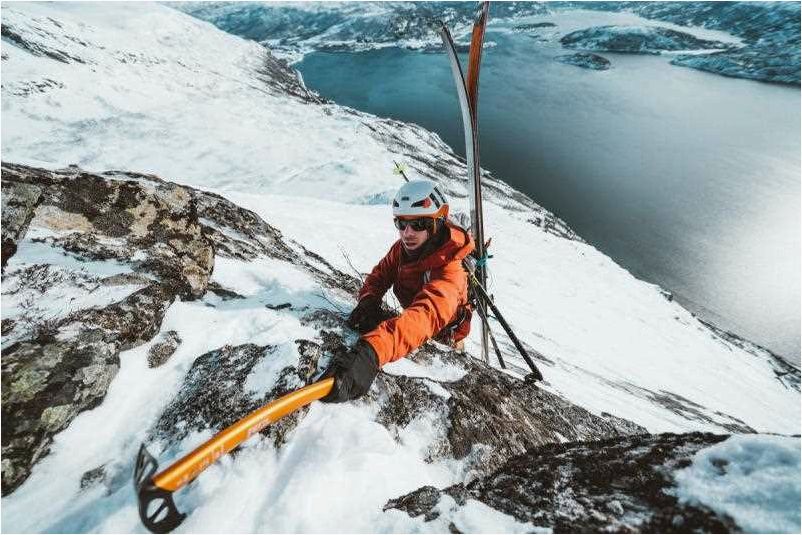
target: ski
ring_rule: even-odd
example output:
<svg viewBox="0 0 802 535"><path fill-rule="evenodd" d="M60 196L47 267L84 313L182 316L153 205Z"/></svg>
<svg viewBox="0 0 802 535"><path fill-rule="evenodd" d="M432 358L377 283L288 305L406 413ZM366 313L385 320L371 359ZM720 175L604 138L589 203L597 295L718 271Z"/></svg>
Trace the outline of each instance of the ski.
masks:
<svg viewBox="0 0 802 535"><path fill-rule="evenodd" d="M135 463L134 476L134 486L138 500L138 508L141 521L148 530L154 533L168 533L181 524L187 515L178 511L173 498L173 493L188 484L215 461L270 424L300 408L329 394L334 384L334 378L327 378L290 393L254 411L217 434L194 450L157 474L158 463L142 443Z"/></svg>
<svg viewBox="0 0 802 535"><path fill-rule="evenodd" d="M467 80L464 76L453 39L446 25L441 22L439 32L449 59L461 109L465 143L469 182L468 190L470 207L471 227L476 246L475 253L480 262L477 268L477 277L482 285L486 285L487 275L484 263L485 255L481 187L481 172L479 158L478 113L478 82L482 50L490 2L485 1L480 4L473 28L469 54ZM488 347L489 329L487 323L482 321L482 357L489 365L489 354ZM481 315L487 316L487 306L480 301L478 306L483 308Z"/></svg>

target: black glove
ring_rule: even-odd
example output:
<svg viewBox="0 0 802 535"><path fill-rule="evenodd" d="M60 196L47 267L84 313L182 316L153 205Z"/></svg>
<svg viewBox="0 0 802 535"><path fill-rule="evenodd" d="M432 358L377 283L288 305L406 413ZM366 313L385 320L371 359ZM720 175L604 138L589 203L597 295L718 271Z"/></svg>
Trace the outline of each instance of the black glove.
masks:
<svg viewBox="0 0 802 535"><path fill-rule="evenodd" d="M366 333L376 328L380 322L384 319L381 313L380 306L381 301L374 296L367 296L360 300L347 319L347 325L351 328L357 330L361 333Z"/></svg>
<svg viewBox="0 0 802 535"><path fill-rule="evenodd" d="M360 340L355 346L348 350L336 353L326 371L322 374L321 379L335 377L333 388L327 396L320 400L324 402L338 403L356 399L367 393L379 370L378 359L375 352L369 343Z"/></svg>

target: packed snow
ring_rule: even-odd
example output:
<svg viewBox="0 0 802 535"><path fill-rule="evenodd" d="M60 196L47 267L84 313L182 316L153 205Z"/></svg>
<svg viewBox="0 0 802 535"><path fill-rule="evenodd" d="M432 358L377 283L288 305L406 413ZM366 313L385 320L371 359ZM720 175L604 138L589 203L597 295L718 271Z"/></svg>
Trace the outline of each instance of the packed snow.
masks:
<svg viewBox="0 0 802 535"><path fill-rule="evenodd" d="M745 532L764 533L798 533L802 527L800 523L800 504L802 500L800 489L800 437L762 436L743 435L732 437L721 443L698 452L693 460L693 464L675 474L677 484L676 495L682 501L702 504L718 512L731 516Z"/></svg>
<svg viewBox="0 0 802 535"><path fill-rule="evenodd" d="M370 199L387 199L399 185L392 161L406 157L398 147L389 148L370 132L379 119L328 104L318 104L285 95L261 83L255 74L266 53L264 49L158 4L4 3L3 22L47 50L62 50L83 61L38 56L3 40L3 159L58 168L75 163L89 170L121 169L145 172L213 191L260 215L284 234L343 270L369 271L396 238L388 206ZM658 289L637 279L589 245L552 235L526 221L528 212L506 209L502 200L486 203L487 234L494 237L491 291L519 337L550 360L541 364L548 389L597 414L605 412L631 420L654 432L696 430L725 431L736 419L761 432L800 433L799 393L777 382L771 364L712 334L681 306L665 299ZM164 366L148 369L146 354L155 340L120 354L121 368L101 406L77 416L22 486L3 500L2 529L11 532L141 532L129 471L141 440L172 397L196 357L227 344L276 345L275 362L258 365L246 383L256 397L269 391L274 371L298 358L294 340L318 334L291 310L274 310L264 305L314 306L346 311L355 303L348 297L326 294L306 273L290 263L261 258L248 263L217 257L213 280L245 297L227 302L209 293L201 300L172 304L160 330L177 332L183 342ZM177 497L179 508L191 513L179 532L307 532L444 531L446 527L382 508L386 501L424 485L442 487L466 480L466 468L458 461L426 462L421 451L440 430L416 421L397 438L377 422L368 403L334 405L314 404L286 446L278 450L260 437L245 443L237 457L224 457ZM537 529L474 503L463 509L457 527L465 531L527 531ZM462 370L400 362L388 367L387 372L429 378L437 394L437 380L458 378ZM65 263L26 238L13 264ZM422 138L412 129L404 135L418 153L441 154L447 150L435 137ZM209 437L197 432L163 454L163 466ZM105 464L105 483L79 491L81 475ZM470 354L480 355L476 331L467 343ZM110 273L116 266L90 266L91 273ZM42 80L54 81L39 92L27 90ZM4 286L3 317L11 310ZM512 346L502 337L504 352L513 354ZM113 296L97 294L98 305ZM465 199L455 199L455 208L464 208Z"/></svg>

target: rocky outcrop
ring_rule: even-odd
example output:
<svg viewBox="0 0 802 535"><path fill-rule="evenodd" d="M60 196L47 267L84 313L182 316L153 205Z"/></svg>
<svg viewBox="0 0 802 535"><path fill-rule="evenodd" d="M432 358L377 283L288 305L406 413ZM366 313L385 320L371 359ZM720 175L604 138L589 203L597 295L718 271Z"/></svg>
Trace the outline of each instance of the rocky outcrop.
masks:
<svg viewBox="0 0 802 535"><path fill-rule="evenodd" d="M451 523L453 532L460 532L459 510L472 499L524 522L559 533L640 532L655 533L726 532L740 531L731 518L716 513L702 505L681 502L671 492L675 486L673 472L690 465L692 456L701 449L719 443L728 437L719 435L692 433L681 435L642 435L579 443L574 442L536 447L512 459L492 474L465 485L460 484L440 490L427 486L387 503L385 510L398 509L427 522L440 519Z"/></svg>
<svg viewBox="0 0 802 535"><path fill-rule="evenodd" d="M581 67L593 70L606 70L610 69L611 65L610 61L602 56L590 53L579 52L579 53L558 56L554 58L556 61L567 64Z"/></svg>
<svg viewBox="0 0 802 535"><path fill-rule="evenodd" d="M128 177L122 180L85 173L76 168L57 172L3 163L4 204L14 207L8 214L12 223L4 231L4 243L15 243L5 254L2 376L3 387L2 494L10 492L28 476L31 466L47 452L53 436L66 427L79 413L100 404L120 366L119 353L147 341L159 331L164 313L178 295L190 300L204 293L213 265L213 248L201 232L196 210L186 189L177 185ZM24 241L24 246L35 252L16 262L14 255ZM92 270L92 266L104 266L117 273L103 276L104 269Z"/></svg>
<svg viewBox="0 0 802 535"><path fill-rule="evenodd" d="M425 368L437 369L445 367L464 371L459 378L411 377L381 373L371 396L381 406L377 420L398 436L407 425L419 418L428 418L432 429L442 431L429 446L428 460L451 458L464 460L466 478L489 473L511 458L536 446L567 441L592 440L647 432L644 428L625 420L595 415L546 390L539 385L523 381L486 365L467 355L442 348L437 344L429 343L407 358Z"/></svg>
<svg viewBox="0 0 802 535"><path fill-rule="evenodd" d="M154 275L165 285L170 286L176 294L186 298L195 298L203 294L213 267L213 249L204 237L198 219L197 208L187 188L142 175L107 173L101 176L83 172L77 168L56 172L3 163L3 182L13 184L33 184L43 189L41 197L30 224L41 231L33 240L64 252L79 261L115 261L130 265L133 270Z"/></svg>
<svg viewBox="0 0 802 535"><path fill-rule="evenodd" d="M159 333L166 310L175 299L194 300L206 294L216 255L248 260L263 256L285 260L304 269L326 287L354 292L359 280L334 268L323 259L299 245L282 239L281 233L256 216L221 197L171 183L154 176L114 171L94 175L76 168L54 171L3 163L3 276L2 441L2 493L10 493L29 476L32 465L46 454L55 434L66 428L77 415L100 404L120 366L120 353L153 339ZM163 365L182 343L176 332L163 334L148 350L149 366ZM198 359L199 371L206 361L236 359L253 351L223 349ZM233 416L261 402L219 391L220 402L241 400ZM181 399L198 401L186 387L174 402L171 412L185 414ZM198 415L196 425L212 427L222 423ZM231 293L215 284L211 289L232 299ZM302 381L281 383L287 388L302 385ZM191 373L185 384L195 385L197 377Z"/></svg>
<svg viewBox="0 0 802 535"><path fill-rule="evenodd" d="M182 341L180 337L176 331L173 330L162 333L160 340L152 345L148 351L148 361L149 367L154 368L161 366L173 355Z"/></svg>
<svg viewBox="0 0 802 535"><path fill-rule="evenodd" d="M714 49L729 49L733 46L722 42L700 39L690 34L660 27L608 26L600 26L576 31L563 36L559 41L567 48L606 52L618 52L648 54L658 54L664 51Z"/></svg>
<svg viewBox="0 0 802 535"><path fill-rule="evenodd" d="M33 184L2 181L2 266L4 270L7 260L16 253L18 240L26 233L33 214L34 209L38 203L42 192L41 188Z"/></svg>

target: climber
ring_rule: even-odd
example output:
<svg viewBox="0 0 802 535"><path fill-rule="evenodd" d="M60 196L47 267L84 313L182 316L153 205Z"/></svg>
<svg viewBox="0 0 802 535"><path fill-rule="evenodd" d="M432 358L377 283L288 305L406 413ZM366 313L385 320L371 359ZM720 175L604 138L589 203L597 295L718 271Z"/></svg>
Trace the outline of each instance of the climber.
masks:
<svg viewBox="0 0 802 535"><path fill-rule="evenodd" d="M358 295L358 303L349 316L347 324L361 333L359 341L349 350L336 353L323 377L335 377L333 391L322 401L342 402L358 398L368 391L381 366L402 358L432 338L461 351L470 329L471 308L468 302L468 281L461 262L475 247L470 233L448 220L449 206L445 197L433 182L426 180L405 182L393 200L394 223L399 232L399 238L367 277ZM382 297L391 286L403 309L400 315L392 317L381 310Z"/></svg>

